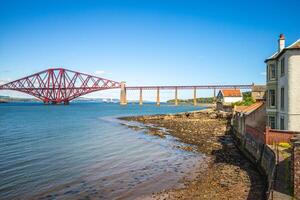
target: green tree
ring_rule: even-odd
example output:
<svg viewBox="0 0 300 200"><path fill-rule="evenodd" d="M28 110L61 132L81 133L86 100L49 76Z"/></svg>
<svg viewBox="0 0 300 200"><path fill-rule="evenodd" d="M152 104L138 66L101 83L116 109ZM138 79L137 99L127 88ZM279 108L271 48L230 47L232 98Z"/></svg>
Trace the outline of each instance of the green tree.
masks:
<svg viewBox="0 0 300 200"><path fill-rule="evenodd" d="M249 106L255 103L255 100L252 98L251 93L252 92L244 92L243 95L243 100L238 102L233 103L232 105L235 106L233 105L240 106Z"/></svg>

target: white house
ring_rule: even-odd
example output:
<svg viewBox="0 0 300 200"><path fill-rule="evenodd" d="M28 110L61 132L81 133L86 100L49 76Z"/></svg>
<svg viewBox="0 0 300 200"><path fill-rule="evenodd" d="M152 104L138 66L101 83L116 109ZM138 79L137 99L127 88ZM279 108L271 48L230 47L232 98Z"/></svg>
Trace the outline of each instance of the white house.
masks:
<svg viewBox="0 0 300 200"><path fill-rule="evenodd" d="M267 112L268 124L271 128L285 130L296 131L300 131L300 39L295 42L289 46L285 47L285 38L283 34L281 34L278 41L278 49L275 54L265 60L267 70L267 106L266 110Z"/></svg>
<svg viewBox="0 0 300 200"><path fill-rule="evenodd" d="M220 90L217 96L217 101L223 104L229 104L234 103L240 101L244 100L243 99L243 97L241 91L238 89L223 89L221 90Z"/></svg>

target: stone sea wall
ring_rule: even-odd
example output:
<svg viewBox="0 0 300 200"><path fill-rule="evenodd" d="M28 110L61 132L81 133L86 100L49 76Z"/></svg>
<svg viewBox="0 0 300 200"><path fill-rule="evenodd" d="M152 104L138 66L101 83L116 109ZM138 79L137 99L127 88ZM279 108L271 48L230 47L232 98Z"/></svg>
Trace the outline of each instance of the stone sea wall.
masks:
<svg viewBox="0 0 300 200"><path fill-rule="evenodd" d="M300 134L298 134L293 138L291 140L293 147L291 159L291 181L293 186L293 190L294 196L296 199L300 199L300 161L299 163L300 157Z"/></svg>
<svg viewBox="0 0 300 200"><path fill-rule="evenodd" d="M266 196L268 200L272 190L274 177L275 176L276 168L276 155L274 151L268 146L256 140L249 135L248 134L242 135L237 132L233 130L232 129L233 134L235 137L235 141L238 147L249 160L258 167L258 169L261 173L265 175L268 183L268 187L266 190Z"/></svg>

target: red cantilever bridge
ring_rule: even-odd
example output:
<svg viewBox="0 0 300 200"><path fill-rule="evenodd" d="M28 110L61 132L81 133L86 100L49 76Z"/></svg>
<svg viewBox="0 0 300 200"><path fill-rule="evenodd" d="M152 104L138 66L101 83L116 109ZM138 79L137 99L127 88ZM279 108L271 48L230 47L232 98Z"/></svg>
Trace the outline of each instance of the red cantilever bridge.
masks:
<svg viewBox="0 0 300 200"><path fill-rule="evenodd" d="M33 96L39 99L45 103L59 104L62 103L67 104L72 100L80 96L97 91L111 89L120 89L120 102L122 105L127 104L126 91L129 90L140 90L140 104L142 104L142 90L157 90L157 103L159 106L160 100L160 90L175 90L175 104L178 104L177 93L178 89L194 89L194 104L196 104L196 89L210 89L214 90L214 97L216 89L249 89L254 85L205 85L183 86L135 86L127 87L124 82L119 82L74 71L62 68L52 68L34 74L5 84L0 86L0 90L13 90L22 92Z"/></svg>

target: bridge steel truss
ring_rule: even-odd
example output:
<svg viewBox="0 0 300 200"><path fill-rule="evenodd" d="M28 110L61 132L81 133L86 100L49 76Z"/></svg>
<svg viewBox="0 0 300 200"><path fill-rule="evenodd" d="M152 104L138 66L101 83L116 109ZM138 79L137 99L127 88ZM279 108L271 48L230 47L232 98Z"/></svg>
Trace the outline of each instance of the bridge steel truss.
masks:
<svg viewBox="0 0 300 200"><path fill-rule="evenodd" d="M45 103L59 104L60 103L68 104L72 100L80 96L93 92L101 90L120 88L120 83L110 80L86 74L62 68L51 68L20 79L10 82L0 86L0 90L13 90L22 92L33 96L39 99Z"/></svg>

